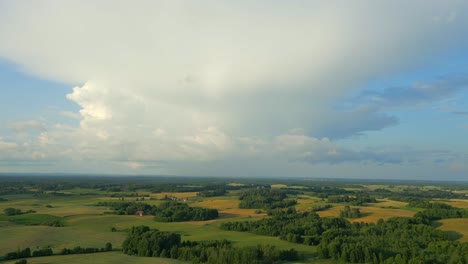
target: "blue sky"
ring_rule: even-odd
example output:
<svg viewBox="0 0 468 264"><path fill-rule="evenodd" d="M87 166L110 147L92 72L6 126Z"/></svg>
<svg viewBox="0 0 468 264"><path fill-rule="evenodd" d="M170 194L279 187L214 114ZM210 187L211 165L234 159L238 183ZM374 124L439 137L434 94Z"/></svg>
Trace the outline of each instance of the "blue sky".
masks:
<svg viewBox="0 0 468 264"><path fill-rule="evenodd" d="M129 2L101 1L97 3L78 1L0 1L0 172L43 172L223 176L313 177L468 180L468 28L468 5L463 1L389 1L385 2L365 1L308 1L239 3L219 1L186 2L180 1L161 2L149 1Z"/></svg>

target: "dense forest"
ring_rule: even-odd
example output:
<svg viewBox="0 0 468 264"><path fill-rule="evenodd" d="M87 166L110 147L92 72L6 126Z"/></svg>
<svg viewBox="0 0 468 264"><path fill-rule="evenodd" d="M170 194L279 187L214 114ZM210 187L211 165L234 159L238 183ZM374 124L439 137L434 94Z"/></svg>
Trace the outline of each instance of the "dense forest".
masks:
<svg viewBox="0 0 468 264"><path fill-rule="evenodd" d="M266 188L260 188L258 189L253 189L245 191L239 195L239 199L240 201L239 208L244 209L267 209L284 208L295 205L297 202L292 199L287 199L288 197L285 191Z"/></svg>
<svg viewBox="0 0 468 264"><path fill-rule="evenodd" d="M412 218L392 218L386 221L380 220L376 224L370 223L351 223L342 218L321 218L314 212L298 213L291 209L283 211L278 210L269 218L256 221L226 222L221 225L221 229L243 232L250 232L262 235L277 236L288 241L296 243L303 243L309 245L318 245L318 253L320 258L328 258L338 261L356 263L464 263L468 263L468 243L462 243L450 241L445 233L434 228L431 224L431 220L424 213L418 214ZM349 213L353 213L350 208Z"/></svg>
<svg viewBox="0 0 468 264"><path fill-rule="evenodd" d="M162 222L171 222L194 221L201 221L214 219L218 217L218 211L215 209L211 209L196 207L191 207L186 204L173 201L165 201L158 205L151 205L141 202L131 202L118 201L114 202L99 202L97 206L107 206L111 208L121 215L125 214L129 215L142 214L147 214L154 215L155 221Z"/></svg>
<svg viewBox="0 0 468 264"><path fill-rule="evenodd" d="M328 196L328 202L331 203L350 203L350 204L358 206L359 205L363 205L367 203L373 203L377 202L375 198L367 194L359 194L352 196L348 195Z"/></svg>
<svg viewBox="0 0 468 264"><path fill-rule="evenodd" d="M146 226L138 226L132 228L122 246L123 253L133 255L151 257L164 257L189 261L193 263L232 264L261 264L274 263L280 260L294 260L298 259L298 253L294 249L286 250L277 250L274 246L266 245L262 245L247 247L233 247L230 242L226 240L216 241L204 241L200 242L182 241L180 234L168 232L162 232L156 229L151 229Z"/></svg>
<svg viewBox="0 0 468 264"><path fill-rule="evenodd" d="M34 257L49 256L54 255L53 249L49 248L44 248L40 249L32 250L28 247L23 249L18 249L12 252L8 252L4 257L5 260L10 260L24 258ZM94 248L90 247L86 248L78 246L73 248L64 248L56 255L84 254L90 253L107 252L113 250L112 244L108 241L103 248Z"/></svg>

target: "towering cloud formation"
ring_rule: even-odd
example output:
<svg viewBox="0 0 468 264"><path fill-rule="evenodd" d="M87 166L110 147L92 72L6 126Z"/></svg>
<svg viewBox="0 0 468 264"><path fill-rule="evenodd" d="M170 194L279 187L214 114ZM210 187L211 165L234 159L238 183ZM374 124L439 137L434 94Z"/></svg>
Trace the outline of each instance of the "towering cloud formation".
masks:
<svg viewBox="0 0 468 264"><path fill-rule="evenodd" d="M233 157L273 157L277 159L316 162L337 162L361 160L393 163L380 154L371 159L372 152L365 153L340 147L333 141L398 124L398 120L378 107L365 103L343 111L335 109L336 102L365 88L369 79L418 67L449 49L459 48L467 43L467 4L463 2L391 1L384 2L366 1L263 1L244 3L229 1L96 1L2 1L0 5L0 56L15 63L28 74L55 81L69 83L73 91L63 91L68 99L79 105L80 127L49 126L44 152L55 158L83 159L90 158L123 163L135 168L162 162L229 159ZM375 94L380 98L389 98L389 89ZM302 132L293 137L289 131L297 128ZM285 148L289 144L296 144L295 148Z"/></svg>

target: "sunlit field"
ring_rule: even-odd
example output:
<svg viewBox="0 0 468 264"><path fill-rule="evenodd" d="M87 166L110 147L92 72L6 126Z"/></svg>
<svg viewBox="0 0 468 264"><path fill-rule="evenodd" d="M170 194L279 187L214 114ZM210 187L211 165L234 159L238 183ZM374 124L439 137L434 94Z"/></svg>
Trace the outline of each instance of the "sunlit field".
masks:
<svg viewBox="0 0 468 264"><path fill-rule="evenodd" d="M460 219L456 218L458 219L445 219L436 221L442 225L438 227L438 229L449 232L457 232L454 234L451 236L461 242L468 242L468 219L466 218Z"/></svg>
<svg viewBox="0 0 468 264"><path fill-rule="evenodd" d="M249 188L242 184L225 184L231 189L220 195L206 197L195 191L155 192L142 188L130 191L112 192L88 188L78 188L64 189L57 193L49 192L34 193L35 189L30 189L28 193L1 196L0 208L2 212L7 208L15 208L27 213L11 216L0 214L0 255L29 247L32 251L44 248L51 248L55 254L65 248L103 248L105 243L110 242L116 251L88 254L40 257L28 259L28 263L78 263L96 258L97 263L183 263L177 260L160 258L148 258L128 256L119 251L131 227L144 225L157 230L180 234L183 241L211 241L225 239L231 242L234 247L265 245L272 245L281 250L295 249L301 256L299 263L335 263L331 260L319 259L316 246L297 243L275 236L261 235L250 232L229 231L221 228L221 224L231 222L257 221L272 217L270 209L260 208L240 209L240 195L248 190L261 190L266 183L262 182L258 188ZM299 213L306 213L319 209L316 213L323 218L340 217L340 213L347 205L360 210L361 216L356 218L344 218L350 222L376 223L381 219L386 220L396 217L410 218L425 209L408 207L408 202L397 201L379 194L373 202L359 205L343 202L330 203L327 198L297 183L293 185L278 183L271 189L280 192L290 192L287 199L296 201L293 207ZM150 206L158 206L170 201L196 208L216 209L219 214L218 218L202 221L166 222L157 222L153 215L124 214L120 215L110 207L97 205L104 202L121 203L144 203ZM444 219L433 223L437 228L446 232L451 239L463 242L468 241L468 222L464 219ZM356 186L354 183L350 188L342 188L343 192L358 193L388 188L400 194L409 186L365 185ZM460 197L455 199L429 199L430 202L442 202L458 208L468 208L468 200ZM48 221L57 221L63 225L58 227L44 225ZM438 189L433 186L419 188L422 191ZM187 188L194 188L199 185L187 185ZM353 200L358 195L354 194L350 196Z"/></svg>

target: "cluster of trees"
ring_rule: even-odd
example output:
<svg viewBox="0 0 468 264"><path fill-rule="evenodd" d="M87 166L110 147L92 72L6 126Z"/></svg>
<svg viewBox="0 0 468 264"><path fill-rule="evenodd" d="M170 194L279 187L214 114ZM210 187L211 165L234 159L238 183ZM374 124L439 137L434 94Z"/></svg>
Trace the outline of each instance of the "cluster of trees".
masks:
<svg viewBox="0 0 468 264"><path fill-rule="evenodd" d="M456 209L450 205L444 203L436 202L431 203L431 202L425 200L419 199L413 199L408 203L408 207L412 207L428 209L448 209L446 210Z"/></svg>
<svg viewBox="0 0 468 264"><path fill-rule="evenodd" d="M392 218L387 221L379 220L377 224L371 223L352 223L342 218L321 218L314 212L297 213L293 209L284 211L276 211L271 218L256 221L226 222L221 225L221 229L244 232L250 232L262 235L276 236L294 243L301 243L309 245L318 245L318 253L321 258L328 258L338 262L367 263L468 263L468 244L450 241L445 233L434 228L431 224L431 220L421 213L412 218ZM443 249L438 245L444 245Z"/></svg>
<svg viewBox="0 0 468 264"><path fill-rule="evenodd" d="M332 205L328 204L324 204L326 205L317 205L311 208L311 211L315 212L328 210L328 209L332 208Z"/></svg>
<svg viewBox="0 0 468 264"><path fill-rule="evenodd" d="M340 211L340 217L349 218L358 218L362 217L362 215L359 209L360 208L351 208L350 206L346 206L345 205L344 210Z"/></svg>
<svg viewBox="0 0 468 264"><path fill-rule="evenodd" d="M17 251L7 253L4 258L4 259L9 260L23 258L33 257L48 256L53 255L53 251L49 248L39 249L35 251L31 252L30 248L26 248L22 250L18 249Z"/></svg>
<svg viewBox="0 0 468 264"><path fill-rule="evenodd" d="M146 214L155 215L154 220L161 222L171 222L194 221L201 221L214 219L218 217L218 211L215 209L211 209L196 207L191 207L186 204L173 201L167 201L163 202L159 205L151 205L139 202L128 202L119 201L115 202L99 202L97 206L109 206L119 214L135 215L139 210Z"/></svg>
<svg viewBox="0 0 468 264"><path fill-rule="evenodd" d="M420 208L429 209L455 209L452 206L444 203L436 202L431 202L427 199L417 197L397 196L396 197L392 197L392 200L394 200L408 203L408 207Z"/></svg>
<svg viewBox="0 0 468 264"><path fill-rule="evenodd" d="M150 197L150 195L148 194L138 194L137 192L129 193L124 193L120 192L118 193L112 193L107 196L112 197Z"/></svg>
<svg viewBox="0 0 468 264"><path fill-rule="evenodd" d="M33 251L28 247L24 249L11 252L7 253L4 257L5 260L10 260L24 258L35 257L46 256L50 256L54 254L51 248L44 248ZM112 251L112 244L108 241L103 248L83 248L78 246L72 249L65 248L60 251L57 255L77 254L92 253Z"/></svg>
<svg viewBox="0 0 468 264"><path fill-rule="evenodd" d="M415 215L415 217L426 218L430 220L436 220L452 218L468 218L468 210L466 209L458 209L454 208L452 209L429 209L419 212Z"/></svg>
<svg viewBox="0 0 468 264"><path fill-rule="evenodd" d="M453 262L454 259L468 261L468 251L466 251L467 245L461 245L460 243L449 241L446 234L425 223L418 218L392 218L387 221L382 220L375 224L357 223L349 224L344 228L336 228L325 231L322 235L320 244L317 251L320 257L325 258L330 258L337 261L357 263L460 263L458 262ZM443 244L447 246L446 250L442 249L437 246Z"/></svg>
<svg viewBox="0 0 468 264"><path fill-rule="evenodd" d="M137 202L127 201L129 202L121 201L117 201L115 202L99 202L95 205L100 206L106 206L116 211L117 214L122 215L135 215L138 211L142 211L146 214L152 214L153 209L157 206L148 205L147 203Z"/></svg>
<svg viewBox="0 0 468 264"><path fill-rule="evenodd" d="M328 202L333 203L350 203L350 204L358 206L359 205L363 205L367 203L373 203L377 202L375 198L370 196L366 194L357 194L359 195L351 196L347 195L329 196L328 198Z"/></svg>
<svg viewBox="0 0 468 264"><path fill-rule="evenodd" d="M314 212L297 213L293 208L289 208L286 210L275 210L271 212L271 217L256 221L223 222L220 226L221 229L233 231L246 232L250 232L255 234L279 237L284 240L296 243L303 243L309 245L317 245L320 241L320 237L324 230L329 226L344 225L345 220L341 219L322 218L321 218Z"/></svg>
<svg viewBox="0 0 468 264"><path fill-rule="evenodd" d="M53 255L53 252L51 248L42 248L44 249L40 249L36 251L33 251L32 256L33 257L48 256Z"/></svg>
<svg viewBox="0 0 468 264"><path fill-rule="evenodd" d="M31 252L30 248L26 248L22 250L18 249L17 251L7 253L4 257L4 259L9 260L13 259L26 258L31 257Z"/></svg>
<svg viewBox="0 0 468 264"><path fill-rule="evenodd" d="M55 227L61 227L65 226L63 219L47 219L43 221L39 224L41 225Z"/></svg>
<svg viewBox="0 0 468 264"><path fill-rule="evenodd" d="M291 199L287 199L287 196L285 192L281 190L276 190L265 188L260 188L258 189L253 189L245 191L239 195L239 199L240 201L239 208L244 209L265 209L286 208L295 205L297 202Z"/></svg>
<svg viewBox="0 0 468 264"><path fill-rule="evenodd" d="M438 202L431 202L425 199L414 197L398 197L394 200L408 202L408 207L422 208L427 209L417 213L415 217L423 219L427 219L425 221L436 220L451 218L468 218L468 209L463 209L457 208L447 204Z"/></svg>
<svg viewBox="0 0 468 264"><path fill-rule="evenodd" d="M226 192L225 188L219 188L221 189L211 190L205 190L198 193L197 192L197 196L203 197L207 197L222 196L226 194Z"/></svg>
<svg viewBox="0 0 468 264"><path fill-rule="evenodd" d="M4 182L0 183L0 195L7 195L26 194L30 194L34 193L34 192L17 183L7 182Z"/></svg>
<svg viewBox="0 0 468 264"><path fill-rule="evenodd" d="M398 200L406 198L442 198L448 199L459 198L464 198L464 194L460 193L453 192L452 190L447 190L431 189L427 190L422 188L416 187L409 187L408 188L404 188L401 192L395 193L392 199L398 199ZM456 189L455 186L451 186L450 189ZM466 186L462 187L466 189Z"/></svg>
<svg viewBox="0 0 468 264"><path fill-rule="evenodd" d="M191 207L186 204L169 201L170 202L163 202L157 207L152 211L155 216L155 220L161 222L171 222L194 221L202 221L214 219L218 217L218 212L216 209L212 209L196 207Z"/></svg>
<svg viewBox="0 0 468 264"><path fill-rule="evenodd" d="M23 214L34 213L37 212L33 210L29 210L24 212L20 209L16 208L12 208L10 207L4 209L4 214L8 216L20 215Z"/></svg>
<svg viewBox="0 0 468 264"><path fill-rule="evenodd" d="M273 263L279 260L298 260L298 253L294 249L286 250L277 250L274 246L266 245L261 245L254 247L243 247L237 248L232 246L231 242L226 240L218 241L193 242L187 241L182 242L180 234L159 231L145 226L132 227L128 236L123 243L122 248L123 252L130 255L153 257L168 257L185 261L190 261L193 263L223 263L230 264L269 263Z"/></svg>
<svg viewBox="0 0 468 264"><path fill-rule="evenodd" d="M8 199L1 197L0 198L0 202L4 202L9 200Z"/></svg>
<svg viewBox="0 0 468 264"><path fill-rule="evenodd" d="M109 242L107 242L103 248L90 248L92 247L84 248L78 246L72 249L67 248L63 248L60 252L59 255L78 254L94 253L101 252L105 252L112 251L113 249L112 244Z"/></svg>
<svg viewBox="0 0 468 264"><path fill-rule="evenodd" d="M312 192L312 193L320 198L327 198L330 196L337 195L352 194L352 192L344 189L332 186L327 186L321 185L323 186L318 185L314 185L312 186L308 186L308 188L306 189L301 189L304 191Z"/></svg>

